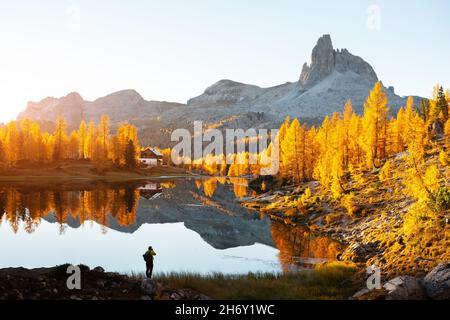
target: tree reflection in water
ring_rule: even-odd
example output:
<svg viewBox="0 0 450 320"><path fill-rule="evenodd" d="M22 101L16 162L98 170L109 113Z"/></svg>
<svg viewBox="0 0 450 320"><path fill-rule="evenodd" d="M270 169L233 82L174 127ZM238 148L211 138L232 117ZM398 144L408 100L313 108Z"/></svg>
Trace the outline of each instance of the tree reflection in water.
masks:
<svg viewBox="0 0 450 320"><path fill-rule="evenodd" d="M276 247L280 250L279 257L279 261L284 272L292 271L299 268L310 267L313 263L328 260L335 260L337 255L342 250L342 245L329 237L314 235L308 228L300 226L290 226L274 221L271 224L272 236Z"/></svg>
<svg viewBox="0 0 450 320"><path fill-rule="evenodd" d="M64 233L65 229L69 222L75 221L81 225L88 221L92 221L104 226L104 232L112 221L121 226L126 227L136 223L136 218L140 196L151 201L162 195L164 189L175 188L177 182L171 181L163 181L140 185L126 184L116 186L106 185L91 186L90 190L46 190L38 186L24 188L8 187L0 188L0 223L9 224L16 234L21 226L28 233L34 232L44 217L57 222L60 226L60 232ZM294 268L309 266L309 258L334 260L343 247L339 243L327 237L314 235L305 227L294 227L272 221L270 225L273 242L275 246L280 252L278 258L284 272L290 271ZM235 217L232 207L222 207L220 203L213 202L209 203L205 200L218 196L217 188L221 187L220 200L228 199L223 193L239 198L256 193L248 187L248 180L241 178L214 178L197 179L188 183L191 187L186 192L193 192L198 196L203 192L204 198L193 197L206 206L219 209L215 211ZM164 194L164 201L178 201L171 197L171 191Z"/></svg>
<svg viewBox="0 0 450 320"><path fill-rule="evenodd" d="M233 186L233 193L236 198L242 198L246 196L255 195L255 191L250 189L248 185L249 180L245 178L233 177L208 177L210 178L200 179L196 180L195 183L198 190L201 190L203 186L203 191L205 196L211 198L213 197L217 188L219 184L222 185L229 185Z"/></svg>
<svg viewBox="0 0 450 320"><path fill-rule="evenodd" d="M120 226L128 226L135 223L140 194L141 190L135 186L121 186L119 187L97 187L92 190L75 191L71 190L63 191L31 189L4 188L0 189L0 222L7 221L15 232L17 232L22 221L25 229L24 230L31 234L39 224L42 218L52 214L61 227L60 229L63 234L65 226L70 218L78 220L81 225L87 221L93 221L105 227L109 225L109 217L113 217Z"/></svg>
<svg viewBox="0 0 450 320"><path fill-rule="evenodd" d="M63 233L69 219L76 220L81 224L87 221L93 221L105 227L109 227L109 220L111 216L121 226L125 227L134 224L136 220L136 215L140 197L150 200L158 198L162 193L163 189L176 187L176 183L172 181L160 182L149 182L143 185L124 184L120 186L98 185L90 190L49 190L40 185L25 188L7 187L0 188L0 222L7 221L16 233L22 223L26 232L32 233L39 224L41 219L51 214L60 225L61 234ZM198 192L203 192L206 197L213 198L218 185L231 185L234 196L239 198L252 193L247 189L248 183L246 179L238 178L211 177L211 178L194 180Z"/></svg>
<svg viewBox="0 0 450 320"><path fill-rule="evenodd" d="M329 260L335 260L338 253L342 250L343 246L336 241L328 237L313 234L308 228L300 226L292 226L272 221L271 226L272 237L275 245L279 251L279 261L284 271L294 271L300 268L311 267L313 263ZM196 187L200 192L203 186L203 194L209 198L213 197L219 184L224 185L231 185L235 197L238 198L255 195L255 191L248 187L248 179L235 177L227 178L211 177L206 179L196 180Z"/></svg>

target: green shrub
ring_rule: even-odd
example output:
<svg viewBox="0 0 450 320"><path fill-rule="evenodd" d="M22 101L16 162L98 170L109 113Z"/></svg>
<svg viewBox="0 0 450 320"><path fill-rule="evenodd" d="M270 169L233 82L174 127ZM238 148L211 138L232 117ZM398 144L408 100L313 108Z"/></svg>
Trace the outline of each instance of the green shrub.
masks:
<svg viewBox="0 0 450 320"><path fill-rule="evenodd" d="M450 188L444 187L440 187L435 193L434 191L432 202L434 208L439 212L445 211L450 209Z"/></svg>

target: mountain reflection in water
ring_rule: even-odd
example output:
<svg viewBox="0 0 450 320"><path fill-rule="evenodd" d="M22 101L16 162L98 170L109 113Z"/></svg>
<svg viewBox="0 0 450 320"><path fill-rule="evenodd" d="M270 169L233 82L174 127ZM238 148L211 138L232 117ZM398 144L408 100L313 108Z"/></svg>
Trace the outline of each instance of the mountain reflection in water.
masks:
<svg viewBox="0 0 450 320"><path fill-rule="evenodd" d="M188 271L205 273L215 271L227 273L245 273L251 271L276 272L293 270L297 266L306 267L312 259L334 259L340 246L329 238L312 236L306 228L290 227L275 222L243 207L235 199L256 193L248 187L248 181L241 178L206 178L202 179L158 180L141 183L130 183L112 184L99 183L86 186L74 186L69 183L55 186L43 186L29 185L0 187L0 239L7 241L9 249L0 249L2 258L9 255L11 259L1 260L1 267L16 266L40 267L46 264L71 262L88 264L93 267L103 261L107 270L129 272L142 270L141 252L149 244L159 244L160 249L165 248L159 257L161 265L159 271ZM13 249L29 250L28 246L33 244L32 236L35 232L46 239L61 246L57 251L65 253L52 254L52 248L41 246L33 248L33 255L37 257L23 262ZM110 250L109 245L120 251L124 248L129 248L125 254L130 256L120 262L108 260L101 255ZM79 251L69 241L77 241L85 252ZM12 242L20 237L21 245ZM95 261L87 259L87 255L95 257ZM193 250L193 256L183 256ZM201 237L193 236L192 230ZM175 256L168 260L168 254ZM110 239L110 245L104 239Z"/></svg>

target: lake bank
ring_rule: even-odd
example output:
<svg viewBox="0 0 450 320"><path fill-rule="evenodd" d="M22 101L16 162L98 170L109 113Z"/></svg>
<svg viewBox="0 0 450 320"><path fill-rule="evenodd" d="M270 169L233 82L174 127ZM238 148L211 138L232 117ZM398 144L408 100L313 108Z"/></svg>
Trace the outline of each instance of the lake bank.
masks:
<svg viewBox="0 0 450 320"><path fill-rule="evenodd" d="M67 271L68 264L49 268L28 269L22 268L12 268L0 269L0 299L23 300L122 300L189 300L218 299L345 299L354 292L359 282L356 267L349 265L341 265L331 264L318 267L312 270L306 270L293 274L264 274L230 275L226 276L222 274L201 275L185 273L155 274L154 281L144 280L142 275L130 276L116 273L106 272L101 267L97 267L92 270L85 266L80 266L81 274L81 290L69 290L66 284L68 276Z"/></svg>
<svg viewBox="0 0 450 320"><path fill-rule="evenodd" d="M23 164L15 166L11 168L0 168L0 183L37 183L60 182L68 181L79 182L104 181L114 183L134 180L138 181L150 178L164 178L168 177L172 178L191 177L194 175L181 168L166 166L158 166L147 168L125 168L114 166L110 166L101 168L97 168L92 162L83 160L64 161L46 164Z"/></svg>
<svg viewBox="0 0 450 320"><path fill-rule="evenodd" d="M48 268L24 269L26 268L10 268L0 269L0 300L142 300L158 299L161 300L170 300L172 296L177 295L189 300L195 300L204 299L205 297L191 290L180 290L165 288L158 286L158 293L150 297L147 292L141 289L142 280L118 273L111 272L107 272L101 267L90 269L86 266L80 265L80 289L75 288L71 290L67 287L68 278L74 273L67 273L69 264L54 267ZM68 281L73 285L76 281Z"/></svg>
<svg viewBox="0 0 450 320"><path fill-rule="evenodd" d="M80 264L77 269L67 264L49 268L26 269L22 268L10 268L0 269L0 300L212 300L361 300L445 300L450 298L450 289L447 282L450 271L450 262L441 264L423 277L402 276L383 283L379 289L368 289L365 279L367 272L358 268L355 264L338 262L320 264L311 269L293 273L256 273L229 275L214 273L207 275L188 273L157 274L151 279L147 279L141 274L127 275L106 271L99 266L92 269ZM77 274L79 280L74 280Z"/></svg>

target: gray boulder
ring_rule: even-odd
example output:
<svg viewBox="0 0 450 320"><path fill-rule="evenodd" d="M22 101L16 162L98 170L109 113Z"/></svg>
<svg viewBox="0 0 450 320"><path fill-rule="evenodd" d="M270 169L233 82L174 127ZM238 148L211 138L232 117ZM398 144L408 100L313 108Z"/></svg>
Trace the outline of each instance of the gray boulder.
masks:
<svg viewBox="0 0 450 320"><path fill-rule="evenodd" d="M99 266L96 267L91 271L98 272L102 273L106 271L105 270L103 267Z"/></svg>
<svg viewBox="0 0 450 320"><path fill-rule="evenodd" d="M156 281L155 281L151 279L144 279L141 284L141 289L143 292L144 293L151 296L156 294L160 292L162 288L162 285Z"/></svg>
<svg viewBox="0 0 450 320"><path fill-rule="evenodd" d="M419 279L409 276L401 276L393 279L384 284L383 286L387 291L386 300L422 300L426 299L425 291L421 282Z"/></svg>
<svg viewBox="0 0 450 320"><path fill-rule="evenodd" d="M361 298L362 297L368 294L371 291L367 288L363 288L361 289L354 294L351 298L352 300Z"/></svg>
<svg viewBox="0 0 450 320"><path fill-rule="evenodd" d="M446 300L450 299L450 262L449 262L439 264L439 265L424 277L424 284L428 297L432 299L439 300Z"/></svg>

